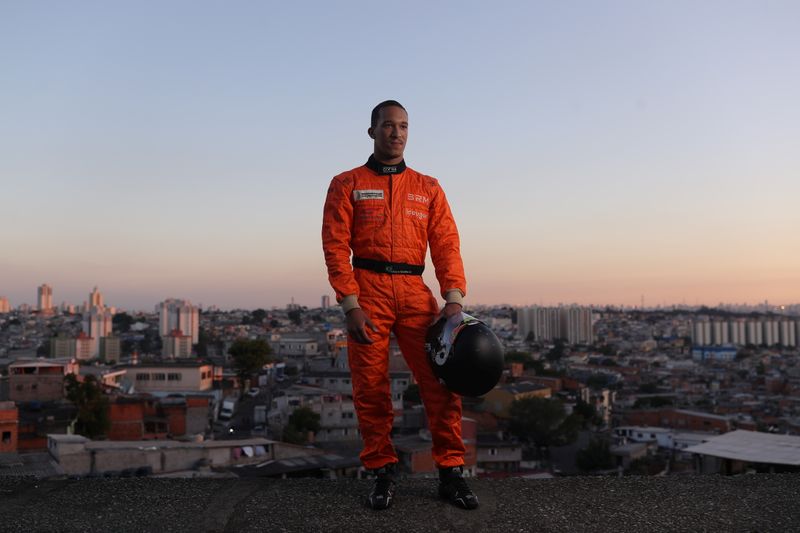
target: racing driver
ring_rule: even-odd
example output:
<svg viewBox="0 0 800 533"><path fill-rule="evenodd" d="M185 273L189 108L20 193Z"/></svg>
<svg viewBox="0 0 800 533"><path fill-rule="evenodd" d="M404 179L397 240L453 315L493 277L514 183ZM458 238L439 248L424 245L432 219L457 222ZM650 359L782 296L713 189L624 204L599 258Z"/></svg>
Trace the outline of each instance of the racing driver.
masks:
<svg viewBox="0 0 800 533"><path fill-rule="evenodd" d="M332 179L324 206L322 239L329 280L346 316L349 364L352 375L353 397L363 444L360 460L375 475L375 483L366 501L375 510L388 509L394 497L397 456L391 440L392 423L394 419L388 369L390 332L394 333L403 355L418 382L432 437L432 455L439 471L439 495L462 509L475 509L479 502L463 478L465 448L461 436L461 399L437 381L429 364L424 347L425 332L439 313L439 304L421 278L428 246L445 304L441 313L447 318L461 312L466 286L457 228L444 193L437 180L407 167L404 160L404 151L408 137L408 113L398 101L386 100L373 109L368 133L374 143L374 149L366 164L340 174Z"/></svg>

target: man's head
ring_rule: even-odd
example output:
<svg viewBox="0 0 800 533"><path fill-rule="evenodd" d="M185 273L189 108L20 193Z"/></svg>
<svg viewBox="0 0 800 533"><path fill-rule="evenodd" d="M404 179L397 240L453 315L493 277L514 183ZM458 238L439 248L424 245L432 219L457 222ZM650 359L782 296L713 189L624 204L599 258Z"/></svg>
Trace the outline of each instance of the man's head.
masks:
<svg viewBox="0 0 800 533"><path fill-rule="evenodd" d="M368 130L368 134L374 141L374 155L379 161L389 164L395 164L402 161L408 134L408 116L406 110L398 101L388 100L379 104L373 109L371 117L371 126Z"/></svg>

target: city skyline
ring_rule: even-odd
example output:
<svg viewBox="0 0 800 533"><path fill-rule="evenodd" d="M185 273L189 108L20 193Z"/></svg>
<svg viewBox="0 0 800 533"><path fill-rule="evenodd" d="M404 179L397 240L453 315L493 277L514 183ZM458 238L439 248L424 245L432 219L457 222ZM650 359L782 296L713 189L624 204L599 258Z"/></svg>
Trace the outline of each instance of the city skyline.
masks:
<svg viewBox="0 0 800 533"><path fill-rule="evenodd" d="M790 309L800 309L800 301L773 301L767 300L748 302L722 301L714 303L696 302L648 302L641 296L639 301L630 303L565 301L516 303L512 302L477 302L467 303L465 307L476 306L497 306L508 305L520 308L534 306L554 307L565 306L579 306L599 308L610 307L622 307L632 309L682 308L686 307L695 308L703 307L716 308L738 307L769 308L773 310ZM206 309L212 307L223 310L272 309L286 308L297 305L309 308L326 308L332 300L332 294L323 294L310 298L309 302L298 300L293 295L287 302L263 303L250 306L226 305L211 301L198 301L196 307ZM94 284L89 300L67 299L60 300L53 298L52 309L59 310L65 305L73 308L77 312L86 313L99 305L92 303L91 297L102 302L105 298L106 290L100 292L98 286ZM157 309L166 302L184 299L171 293L170 295L157 298L154 302L141 305L113 304L110 308L119 312L141 312L150 313L154 305ZM9 305L9 312L25 305L32 310L38 310L36 299L41 286L36 286L33 298L29 300L14 301L4 294L0 294L0 300ZM51 292L51 296L58 293L57 288L43 283ZM321 305L320 300L325 301L327 299L328 305ZM195 300L187 297L188 305ZM79 295L77 291L70 291L70 294ZM101 303L99 308L106 308Z"/></svg>
<svg viewBox="0 0 800 533"><path fill-rule="evenodd" d="M800 76L794 52L800 48L797 2L681 1L659 6L621 0L585 5L522 3L488 7L479 4L407 2L402 9L371 4L257 5L222 6L212 2L172 2L167 5L72 3L7 3L0 7L0 48L4 66L0 88L0 174L7 231L0 232L0 293L12 303L36 305L34 288L46 283L53 288L53 306L65 301L79 305L95 284L103 289L107 301L120 308L148 309L169 296L224 308L268 308L292 301L315 308L329 289L320 241L323 200L332 175L364 163L372 148L366 133L371 106L392 97L409 109L408 165L440 179L458 223L467 278L467 304L624 305L715 305L721 302L792 304L800 301L800 248L797 243L800 154ZM424 277L438 294L431 264Z"/></svg>

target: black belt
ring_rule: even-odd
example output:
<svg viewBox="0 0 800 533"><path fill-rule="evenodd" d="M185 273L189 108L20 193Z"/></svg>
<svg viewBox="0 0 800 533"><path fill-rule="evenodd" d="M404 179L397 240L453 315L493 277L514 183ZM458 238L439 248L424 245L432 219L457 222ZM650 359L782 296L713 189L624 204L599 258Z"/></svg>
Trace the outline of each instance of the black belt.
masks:
<svg viewBox="0 0 800 533"><path fill-rule="evenodd" d="M393 274L420 275L424 272L424 265L417 265L402 263L398 263L374 260L356 257L353 257L353 267L369 270L380 273Z"/></svg>

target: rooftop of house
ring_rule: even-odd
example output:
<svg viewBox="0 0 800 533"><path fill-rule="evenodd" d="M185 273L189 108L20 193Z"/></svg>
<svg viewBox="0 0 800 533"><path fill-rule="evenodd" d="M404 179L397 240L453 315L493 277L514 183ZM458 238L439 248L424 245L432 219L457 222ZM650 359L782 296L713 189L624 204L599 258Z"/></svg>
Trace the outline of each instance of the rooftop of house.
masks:
<svg viewBox="0 0 800 533"><path fill-rule="evenodd" d="M372 484L369 480L269 479L172 479L146 478L39 481L21 478L0 478L4 530L13 531L232 531L401 531L406 533L434 531L550 532L555 531L792 531L800 521L800 474L761 474L729 477L715 476L657 477L577 477L546 480L471 480L471 485L480 498L481 507L474 511L462 511L438 500L434 479L400 479L395 504L387 511L373 512L359 502Z"/></svg>

